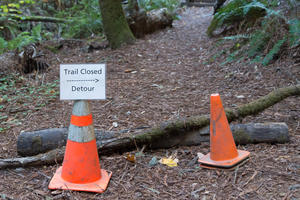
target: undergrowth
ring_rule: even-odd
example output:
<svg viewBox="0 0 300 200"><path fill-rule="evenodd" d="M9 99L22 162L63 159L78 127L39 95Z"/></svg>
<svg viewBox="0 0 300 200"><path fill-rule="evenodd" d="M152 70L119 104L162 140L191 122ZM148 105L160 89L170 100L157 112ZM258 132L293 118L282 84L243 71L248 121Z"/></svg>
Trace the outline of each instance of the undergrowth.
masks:
<svg viewBox="0 0 300 200"><path fill-rule="evenodd" d="M83 1L78 1L78 4L76 4L70 8L67 9L59 12L56 15L56 17L64 18L69 19L68 23L62 25L62 36L66 38L86 38L91 36L96 35L102 34L103 29L102 26L102 21L99 7L99 3L98 0L81 0Z"/></svg>
<svg viewBox="0 0 300 200"><path fill-rule="evenodd" d="M20 50L24 47L30 44L38 42L42 40L41 31L41 25L39 24L32 29L31 33L29 32L22 32L12 39L8 41L7 42L4 38L0 37L0 54L10 50L14 50L16 49Z"/></svg>
<svg viewBox="0 0 300 200"><path fill-rule="evenodd" d="M7 112L0 112L0 133L15 126L22 124L23 120L31 113L37 110L40 110L51 102L56 101L58 97L59 85L57 80L53 82L44 84L39 84L37 88L34 80L30 81L23 76L16 74L11 74L7 75L0 75L0 110L4 110ZM36 77L40 79L42 77ZM36 76L41 76L40 74Z"/></svg>
<svg viewBox="0 0 300 200"><path fill-rule="evenodd" d="M4 1L3 5L0 5L0 54L8 50L20 49L28 44L37 42L43 40L50 40L54 38L93 38L93 36L103 36L103 28L99 4L98 0L67 1L45 1L23 0L10 0ZM156 9L165 8L170 12L174 12L178 7L180 3L180 0L137 0L140 7L148 11ZM48 16L66 19L67 23L41 23L38 27L36 22L29 22L20 20L24 16L34 16L37 15ZM63 4L58 7L57 2Z"/></svg>
<svg viewBox="0 0 300 200"><path fill-rule="evenodd" d="M139 6L147 11L163 8L168 8L166 9L170 12L173 12L179 7L180 3L180 1L178 0L138 0Z"/></svg>
<svg viewBox="0 0 300 200"><path fill-rule="evenodd" d="M260 63L264 65L268 65L273 60L279 57L280 54L285 50L299 45L300 39L300 23L299 19L292 19L288 20L279 10L274 9L277 4L273 1L253 0L233 0L228 5L223 7L219 11L214 17L207 31L208 35L212 36L219 27L225 30L229 28L233 28L230 36L224 37L219 40L219 43L229 43L234 44L227 50L225 50L227 57L224 64L246 58L250 58L251 62L256 63Z"/></svg>

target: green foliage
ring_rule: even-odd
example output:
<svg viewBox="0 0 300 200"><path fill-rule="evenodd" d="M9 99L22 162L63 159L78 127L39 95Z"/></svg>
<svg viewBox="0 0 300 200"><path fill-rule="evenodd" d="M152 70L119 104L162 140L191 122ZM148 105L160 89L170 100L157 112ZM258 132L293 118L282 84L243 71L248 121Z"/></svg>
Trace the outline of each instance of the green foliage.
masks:
<svg viewBox="0 0 300 200"><path fill-rule="evenodd" d="M35 1L31 0L8 0L6 1L1 1L2 5L0 7L0 37L4 38L6 40L10 40L16 37L20 33L20 29L21 23L20 23L15 19L11 17L12 15L17 17L21 17L18 15L22 14L25 9L28 8L36 3Z"/></svg>
<svg viewBox="0 0 300 200"><path fill-rule="evenodd" d="M277 41L273 47L267 54L262 61L262 63L263 65L267 65L280 50L282 45L286 42L286 38L285 37L282 39Z"/></svg>
<svg viewBox="0 0 300 200"><path fill-rule="evenodd" d="M8 50L13 50L17 49L21 50L23 47L36 42L41 41L41 25L38 25L32 29L32 33L26 32L22 32L16 36L16 37L11 40L7 41L0 37L0 54Z"/></svg>
<svg viewBox="0 0 300 200"><path fill-rule="evenodd" d="M57 80L45 84L37 85L35 81L27 79L19 74L14 74L4 75L0 73L0 109L7 108L13 108L19 112L12 113L0 112L0 128L1 126L0 132L8 129L12 127L17 126L23 123L27 115L37 110L41 109L50 103L57 100L59 93L59 81ZM41 79L42 77L43 76L35 77ZM27 109L31 107L33 109Z"/></svg>
<svg viewBox="0 0 300 200"><path fill-rule="evenodd" d="M99 8L99 4L98 0L82 0L72 7L63 11L61 11L55 16L58 17L68 18L71 21L63 26L63 36L69 38L84 38L92 36L90 35L98 34L102 33L102 21L100 12Z"/></svg>
<svg viewBox="0 0 300 200"><path fill-rule="evenodd" d="M99 7L99 0L90 0L72 1L64 0L60 1L61 5L57 5L54 1L15 0L8 0L6 1L1 1L0 10L0 53L2 53L6 50L12 50L16 48L19 49L28 44L40 41L43 39L52 39L53 37L76 38L85 38L102 34L103 30L101 15ZM169 12L173 12L180 4L180 0L138 0L139 6L147 11L155 9L167 8ZM67 23L55 24L44 23L35 27L35 22L24 22L25 14L22 13L26 10L26 15L35 15L54 16L54 17L66 19Z"/></svg>
<svg viewBox="0 0 300 200"><path fill-rule="evenodd" d="M42 40L41 33L42 29L41 28L41 24L39 24L32 29L32 37L34 40L41 41Z"/></svg>
<svg viewBox="0 0 300 200"><path fill-rule="evenodd" d="M257 0L249 1L233 0L228 5L229 7L225 6L217 13L212 22L214 24L209 27L215 26L208 31L214 31L218 27L231 24L233 19L238 19L240 23L239 25L240 30L244 30L245 33L228 36L223 38L222 41L231 41L230 44L234 43L231 48L227 52L227 59L223 64L234 61L244 57L250 58L252 62L260 63L267 66L271 61L279 55L280 51L289 45L290 47L300 44L300 22L297 18L289 21L278 11L270 9L279 3L276 1L255 1ZM255 14L256 11L263 11L265 15L264 17L256 18L256 23L251 23L251 16Z"/></svg>
<svg viewBox="0 0 300 200"><path fill-rule="evenodd" d="M300 20L298 19L293 19L289 21L289 32L290 36L289 38L290 46L294 47L300 44Z"/></svg>
<svg viewBox="0 0 300 200"><path fill-rule="evenodd" d="M210 25L207 30L207 35L212 36L214 31L218 28L220 27L229 26L235 23L240 22L244 20L250 21L252 22L263 16L267 13L269 14L273 14L273 10L267 8L268 5L266 1L260 0L233 0L225 6L220 9L215 15Z"/></svg>
<svg viewBox="0 0 300 200"><path fill-rule="evenodd" d="M16 1L12 0L8 0L2 5L0 5L0 16L5 16L7 13L22 14L22 8L36 3L34 0L22 0Z"/></svg>
<svg viewBox="0 0 300 200"><path fill-rule="evenodd" d="M167 8L169 12L173 12L179 7L180 3L180 1L178 0L138 0L139 6L147 11L163 8Z"/></svg>
<svg viewBox="0 0 300 200"><path fill-rule="evenodd" d="M0 54L4 53L5 49L7 49L7 41L0 37Z"/></svg>

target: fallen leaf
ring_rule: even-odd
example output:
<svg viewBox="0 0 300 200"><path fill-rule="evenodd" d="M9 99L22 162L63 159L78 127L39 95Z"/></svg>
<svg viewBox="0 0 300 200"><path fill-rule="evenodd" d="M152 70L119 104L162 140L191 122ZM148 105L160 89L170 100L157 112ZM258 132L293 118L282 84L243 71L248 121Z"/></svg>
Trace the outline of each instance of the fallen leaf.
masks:
<svg viewBox="0 0 300 200"><path fill-rule="evenodd" d="M205 155L199 152L197 154L198 159L200 159Z"/></svg>
<svg viewBox="0 0 300 200"><path fill-rule="evenodd" d="M123 72L128 73L130 73L134 71L133 69L127 69Z"/></svg>
<svg viewBox="0 0 300 200"><path fill-rule="evenodd" d="M173 159L171 155L169 158L165 158L165 157L160 159L159 162L162 164L164 164L170 167L175 167L179 164L177 164L179 160L177 158Z"/></svg>
<svg viewBox="0 0 300 200"><path fill-rule="evenodd" d="M133 154L129 154L129 152L126 156L126 160L131 161L129 162L135 163L136 159L135 155Z"/></svg>
<svg viewBox="0 0 300 200"><path fill-rule="evenodd" d="M155 84L150 85L153 87L156 87L160 89L163 89L163 86L161 85Z"/></svg>
<svg viewBox="0 0 300 200"><path fill-rule="evenodd" d="M116 122L114 122L112 123L113 127L117 128L118 127L118 123Z"/></svg>
<svg viewBox="0 0 300 200"><path fill-rule="evenodd" d="M176 87L172 89L171 90L171 91L175 91L181 87Z"/></svg>
<svg viewBox="0 0 300 200"><path fill-rule="evenodd" d="M60 190L54 190L54 191L50 193L53 195L57 195L62 193L64 191Z"/></svg>
<svg viewBox="0 0 300 200"><path fill-rule="evenodd" d="M245 98L245 96L243 95L237 95L236 98L241 99Z"/></svg>

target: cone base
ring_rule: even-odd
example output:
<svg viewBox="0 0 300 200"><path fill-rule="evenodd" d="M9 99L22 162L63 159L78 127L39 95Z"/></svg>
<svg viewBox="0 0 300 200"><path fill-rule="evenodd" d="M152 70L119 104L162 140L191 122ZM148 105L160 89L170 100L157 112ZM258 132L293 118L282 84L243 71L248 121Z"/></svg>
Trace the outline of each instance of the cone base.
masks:
<svg viewBox="0 0 300 200"><path fill-rule="evenodd" d="M66 181L61 177L62 167L59 167L53 177L48 187L50 189L61 189L66 190L83 191L101 193L103 193L106 189L110 180L112 174L110 171L109 174L106 170L102 169L101 170L101 178L98 180L94 182L82 184L77 184Z"/></svg>
<svg viewBox="0 0 300 200"><path fill-rule="evenodd" d="M240 150L236 150L238 151L238 155L236 158L229 160L218 161L212 160L210 158L210 153L209 153L198 160L201 164L200 166L206 168L210 169L221 168L231 168L235 166L236 165L249 157L250 153L251 152Z"/></svg>

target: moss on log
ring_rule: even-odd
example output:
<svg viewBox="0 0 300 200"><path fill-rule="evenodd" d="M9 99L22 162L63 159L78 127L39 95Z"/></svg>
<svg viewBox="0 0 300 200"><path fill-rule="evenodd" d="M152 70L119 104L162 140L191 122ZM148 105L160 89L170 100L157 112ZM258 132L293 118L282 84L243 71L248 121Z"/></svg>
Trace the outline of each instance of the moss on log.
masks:
<svg viewBox="0 0 300 200"><path fill-rule="evenodd" d="M136 146L147 145L150 147L155 147L155 145L162 144L160 148L163 148L164 141L168 140L168 138L176 138L174 145L178 141L185 139L186 134L194 131L192 130L199 130L209 125L210 121L209 116L196 116L198 117L193 117L183 120L179 120L162 124L161 126L131 137L119 138L115 138L107 140L106 143L98 144L99 152L101 154L116 152L116 148L121 152L135 148ZM225 111L229 122L250 115L258 114L260 112L288 97L293 96L300 96L300 84L298 85L278 89L259 99L245 105L241 106L236 110L231 110ZM63 159L63 155L62 150L56 149L44 154L40 154L35 156L20 158L4 159L0 159L0 169L11 167L21 167L35 165L51 164ZM247 143L251 138L245 136L243 132L239 132L236 137L240 137Z"/></svg>
<svg viewBox="0 0 300 200"><path fill-rule="evenodd" d="M151 141L159 140L163 137L165 138L172 137L183 132L194 130L198 130L204 127L209 125L210 119L208 115L204 116L198 116L172 122L166 124L160 127L151 130L141 135L133 136L133 140L134 138L138 144L145 144ZM292 86L278 89L259 99L252 102L239 107L235 110L226 110L226 115L229 122L251 115L257 114L290 96L296 96L300 95L300 85L295 85L297 86Z"/></svg>
<svg viewBox="0 0 300 200"><path fill-rule="evenodd" d="M27 16L12 14L5 14L3 17L11 18L15 20L22 21L28 21L43 22L60 23L66 23L70 21L63 18L58 18L46 16Z"/></svg>

